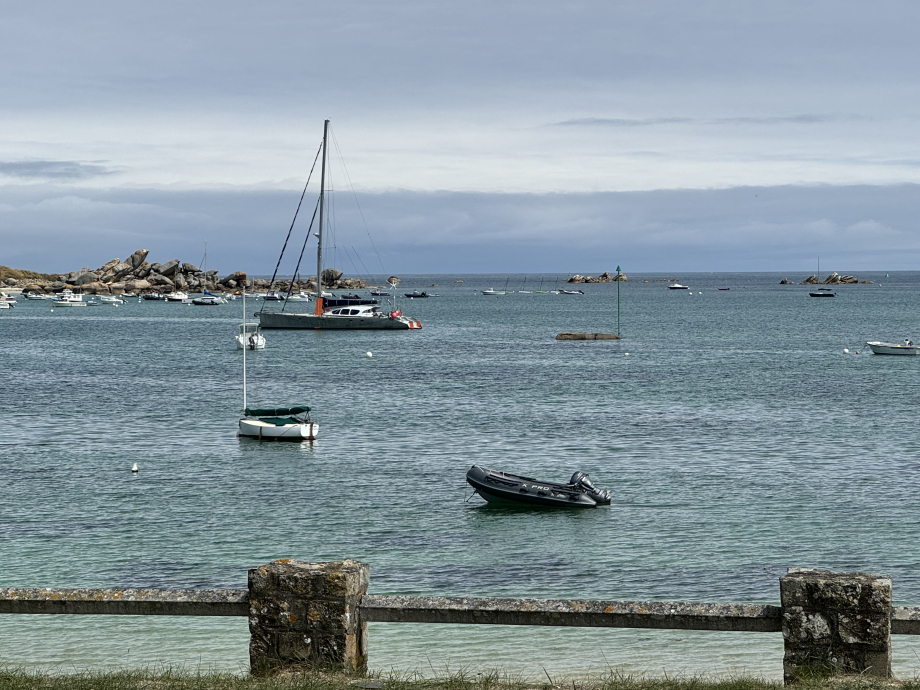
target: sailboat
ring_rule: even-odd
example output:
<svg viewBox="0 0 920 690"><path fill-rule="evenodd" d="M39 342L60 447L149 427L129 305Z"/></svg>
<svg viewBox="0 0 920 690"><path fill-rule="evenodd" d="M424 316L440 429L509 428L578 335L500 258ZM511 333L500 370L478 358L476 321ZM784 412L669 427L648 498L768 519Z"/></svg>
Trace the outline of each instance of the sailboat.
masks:
<svg viewBox="0 0 920 690"><path fill-rule="evenodd" d="M387 313L382 312L378 304L344 305L329 309L324 303L324 298L327 294L322 291L324 220L328 130L330 122L327 118L324 123L318 226L316 288L314 313L295 313L283 311L259 311L260 327L267 329L351 329L396 330L419 329L423 326L420 321L404 316L400 310L395 309Z"/></svg>
<svg viewBox="0 0 920 690"><path fill-rule="evenodd" d="M314 441L318 432L318 425L310 419L310 407L302 405L280 408L247 408L246 366L246 352L248 348L243 346L243 416L239 421L239 436L267 440ZM243 304L244 322L241 326L241 336L244 332L244 327L256 324L245 324L245 293L243 293Z"/></svg>

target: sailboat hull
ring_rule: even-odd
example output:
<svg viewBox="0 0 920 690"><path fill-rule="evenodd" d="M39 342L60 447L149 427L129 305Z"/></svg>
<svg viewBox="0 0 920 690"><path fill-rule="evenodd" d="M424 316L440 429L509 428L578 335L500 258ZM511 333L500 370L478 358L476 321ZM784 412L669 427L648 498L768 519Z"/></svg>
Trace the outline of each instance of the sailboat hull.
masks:
<svg viewBox="0 0 920 690"><path fill-rule="evenodd" d="M256 438L263 440L288 440L292 441L315 440L318 432L318 425L312 422L293 424L277 425L256 419L240 419L239 424L239 436L243 437Z"/></svg>
<svg viewBox="0 0 920 690"><path fill-rule="evenodd" d="M267 329L310 329L333 330L404 330L421 328L421 323L410 319L392 318L388 316L357 317L337 316L318 316L311 314L302 314L282 312L259 312L260 328Z"/></svg>

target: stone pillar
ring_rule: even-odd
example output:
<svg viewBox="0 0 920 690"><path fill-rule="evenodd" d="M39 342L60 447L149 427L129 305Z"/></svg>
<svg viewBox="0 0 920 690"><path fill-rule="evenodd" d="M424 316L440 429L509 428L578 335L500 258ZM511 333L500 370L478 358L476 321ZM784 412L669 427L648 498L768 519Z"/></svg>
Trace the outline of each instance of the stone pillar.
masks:
<svg viewBox="0 0 920 690"><path fill-rule="evenodd" d="M249 625L251 634L250 647L251 672L256 674L303 667L323 668L360 674L367 672L367 624L360 619L357 608L368 587L369 565L352 560L324 563L308 563L283 559L250 570L248 575L250 602Z"/></svg>
<svg viewBox="0 0 920 690"><path fill-rule="evenodd" d="M784 665L784 682L789 685L810 672L840 674L857 674L886 677L891 675L890 617L891 613L891 581L889 577L858 573L834 573L824 570L791 569L780 580L781 604L783 609Z"/></svg>

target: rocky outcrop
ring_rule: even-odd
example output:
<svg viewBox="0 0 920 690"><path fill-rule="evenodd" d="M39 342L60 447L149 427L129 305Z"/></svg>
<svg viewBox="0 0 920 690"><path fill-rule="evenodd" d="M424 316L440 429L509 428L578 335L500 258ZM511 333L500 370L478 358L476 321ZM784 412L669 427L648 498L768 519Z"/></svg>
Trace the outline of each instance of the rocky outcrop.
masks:
<svg viewBox="0 0 920 690"><path fill-rule="evenodd" d="M595 278L591 276L584 276L577 274L571 277L567 281L567 283L576 283L580 284L589 283L607 283L627 280L627 276L622 273L612 276L609 271L607 271Z"/></svg>
<svg viewBox="0 0 920 690"><path fill-rule="evenodd" d="M872 281L860 281L855 277L848 275L842 276L833 271L824 281L820 281L816 275L813 275L801 282L802 285L815 285L819 284L830 285L853 284L872 284Z"/></svg>
<svg viewBox="0 0 920 690"><path fill-rule="evenodd" d="M124 261L115 258L94 269L87 267L57 277L5 268L14 276L0 280L0 284L23 288L28 291L54 293L66 288L89 294L116 294L152 291L164 293L179 289L191 292L234 290L244 287L261 291L271 289L280 291L315 290L315 275L307 281L280 280L272 284L267 280L258 279L250 280L245 272L237 271L221 279L217 270L204 271L195 264L174 259L164 263L148 263L149 250L139 248ZM344 278L341 270L330 268L323 271L323 288L352 290L368 287L365 281L353 278ZM399 279L394 276L389 279L392 284L398 283Z"/></svg>
<svg viewBox="0 0 920 690"><path fill-rule="evenodd" d="M126 261L128 263L136 270L144 264L146 263L146 258L149 252L147 249L141 249L134 252Z"/></svg>
<svg viewBox="0 0 920 690"><path fill-rule="evenodd" d="M322 281L324 286L332 286L337 284L342 278L343 272L334 268L325 268L322 273Z"/></svg>
<svg viewBox="0 0 920 690"><path fill-rule="evenodd" d="M780 282L781 285L787 285L792 284L785 276Z"/></svg>

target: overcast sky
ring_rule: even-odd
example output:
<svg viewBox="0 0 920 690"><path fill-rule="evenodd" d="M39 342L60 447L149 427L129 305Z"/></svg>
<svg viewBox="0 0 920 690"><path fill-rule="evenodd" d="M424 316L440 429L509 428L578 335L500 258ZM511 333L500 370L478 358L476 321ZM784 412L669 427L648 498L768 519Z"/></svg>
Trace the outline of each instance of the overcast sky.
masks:
<svg viewBox="0 0 920 690"><path fill-rule="evenodd" d="M206 241L211 268L271 273L329 116L335 134L337 238L356 250L369 234L381 257L365 258L368 269L389 272L598 272L622 265L625 271L805 270L816 264L838 271L920 269L920 57L915 36L920 3L898 0L869 3L842 0L559 2L288 1L0 2L0 264L51 272L90 266L148 247L152 260L200 260ZM357 198L361 213L344 209Z"/></svg>

